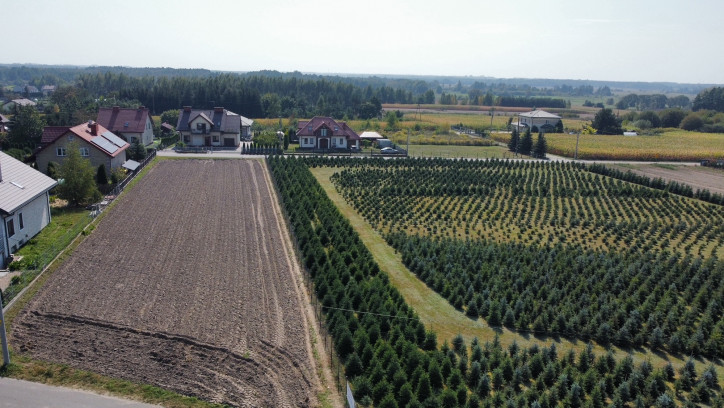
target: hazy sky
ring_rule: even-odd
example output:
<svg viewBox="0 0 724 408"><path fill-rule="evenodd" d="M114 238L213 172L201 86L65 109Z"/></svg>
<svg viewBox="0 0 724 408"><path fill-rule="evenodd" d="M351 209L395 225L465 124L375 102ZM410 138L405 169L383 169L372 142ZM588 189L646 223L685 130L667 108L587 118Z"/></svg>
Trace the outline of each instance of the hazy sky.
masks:
<svg viewBox="0 0 724 408"><path fill-rule="evenodd" d="M454 0L440 1L418 0L259 0L255 1L119 0L8 0L3 2L3 37L0 63L23 63L143 66L245 71L265 69L325 73L442 75L638 81L659 81L724 84L724 54L720 49L724 34L724 0Z"/></svg>

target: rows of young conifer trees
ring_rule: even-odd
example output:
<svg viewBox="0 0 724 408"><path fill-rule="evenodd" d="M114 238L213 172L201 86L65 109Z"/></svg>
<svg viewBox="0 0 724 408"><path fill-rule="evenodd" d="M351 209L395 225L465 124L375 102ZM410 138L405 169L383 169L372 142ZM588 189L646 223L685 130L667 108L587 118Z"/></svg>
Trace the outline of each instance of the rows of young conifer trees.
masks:
<svg viewBox="0 0 724 408"><path fill-rule="evenodd" d="M578 354L571 351L560 356L555 344L522 348L515 343L504 349L496 338L482 343L474 338L468 346L460 335L438 347L436 334L427 330L375 262L355 231L326 195L308 168L322 165L363 167L371 163L365 160L311 158L307 159L269 157L268 162L305 267L314 282L317 297L324 306L325 314L336 349L345 366L345 375L351 380L356 400L364 406L386 407L536 407L553 408L561 404L566 407L643 406L669 407L702 403L722 406L722 398L714 366L708 366L697 372L694 360L690 359L678 372L670 365L658 369L645 361L636 365L631 357L617 357L610 353L596 357L589 346Z"/></svg>

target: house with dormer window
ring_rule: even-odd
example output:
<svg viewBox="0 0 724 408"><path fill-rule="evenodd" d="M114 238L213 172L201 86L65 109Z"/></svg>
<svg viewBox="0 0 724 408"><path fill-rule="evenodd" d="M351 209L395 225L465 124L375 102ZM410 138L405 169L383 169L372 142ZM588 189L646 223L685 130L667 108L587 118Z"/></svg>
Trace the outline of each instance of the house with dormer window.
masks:
<svg viewBox="0 0 724 408"><path fill-rule="evenodd" d="M184 106L180 112L176 130L181 133L181 141L187 145L192 146L203 146L238 147L240 143L242 124L241 116L222 107L216 107L210 110L205 110L193 109L189 106Z"/></svg>
<svg viewBox="0 0 724 408"><path fill-rule="evenodd" d="M317 116L306 122L300 121L296 135L299 141L300 148L314 150L340 150L359 149L360 136L347 125L346 122L338 122L329 117L321 117Z"/></svg>

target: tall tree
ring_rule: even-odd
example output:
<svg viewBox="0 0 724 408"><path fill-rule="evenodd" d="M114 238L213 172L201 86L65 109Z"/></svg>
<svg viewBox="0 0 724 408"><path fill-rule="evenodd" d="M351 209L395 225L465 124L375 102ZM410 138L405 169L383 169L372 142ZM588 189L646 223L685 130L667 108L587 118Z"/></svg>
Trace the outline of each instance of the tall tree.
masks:
<svg viewBox="0 0 724 408"><path fill-rule="evenodd" d="M512 152L517 153L517 150L520 138L520 135L517 129L517 128L512 131L511 135L511 139L508 144L508 149Z"/></svg>
<svg viewBox="0 0 724 408"><path fill-rule="evenodd" d="M598 130L597 133L607 135L616 135L623 134L623 131L620 119L615 116L612 110L608 108L604 108L597 112L591 125Z"/></svg>
<svg viewBox="0 0 724 408"><path fill-rule="evenodd" d="M543 132L539 132L536 143L533 149L532 155L536 158L542 159L546 159L547 147L547 143L545 138Z"/></svg>
<svg viewBox="0 0 724 408"><path fill-rule="evenodd" d="M36 109L31 106L18 106L16 113L13 117L13 125L8 138L5 144L4 148L17 148L21 149L27 147L32 149L40 143L45 123Z"/></svg>
<svg viewBox="0 0 724 408"><path fill-rule="evenodd" d="M100 199L101 195L96 185L94 177L94 170L89 160L83 158L80 153L79 144L76 142L70 142L66 148L66 156L59 170L59 176L64 180L58 187L58 194L60 198L68 200L71 205L76 206L89 204Z"/></svg>
<svg viewBox="0 0 724 408"><path fill-rule="evenodd" d="M532 134L530 128L527 128L525 133L520 140L519 144L518 153L526 155L531 155L532 146L533 146L532 138Z"/></svg>

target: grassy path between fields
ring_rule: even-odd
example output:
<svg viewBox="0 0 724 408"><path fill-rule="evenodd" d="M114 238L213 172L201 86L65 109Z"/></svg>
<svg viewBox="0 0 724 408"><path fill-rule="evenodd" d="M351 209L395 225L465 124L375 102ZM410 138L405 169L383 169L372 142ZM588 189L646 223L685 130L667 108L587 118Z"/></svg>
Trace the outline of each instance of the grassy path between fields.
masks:
<svg viewBox="0 0 724 408"><path fill-rule="evenodd" d="M337 191L329 178L338 169L332 168L312 168L312 172L341 213L348 219L374 257L381 269L387 273L391 281L401 293L409 305L413 307L426 327L436 332L439 343L450 342L454 336L461 333L468 345L475 336L482 342L492 341L497 332L502 345L506 347L515 341L519 346L528 347L535 343L541 345L555 343L560 356L572 349L578 353L586 347L586 342L560 337L536 336L514 332L504 328L494 329L488 326L483 319L472 320L456 309L440 295L430 288L406 268L402 262L401 255L388 245L381 235L370 226L344 199ZM686 361L686 356L679 357L663 353L654 353L642 348L630 351L635 363L649 360L654 367L664 367L668 361L678 370ZM697 359L697 371L702 372L709 363L709 360ZM724 365L716 364L720 384L724 384ZM629 351L612 347L617 359L625 357ZM605 348L594 343L594 352L598 355L606 352Z"/></svg>

